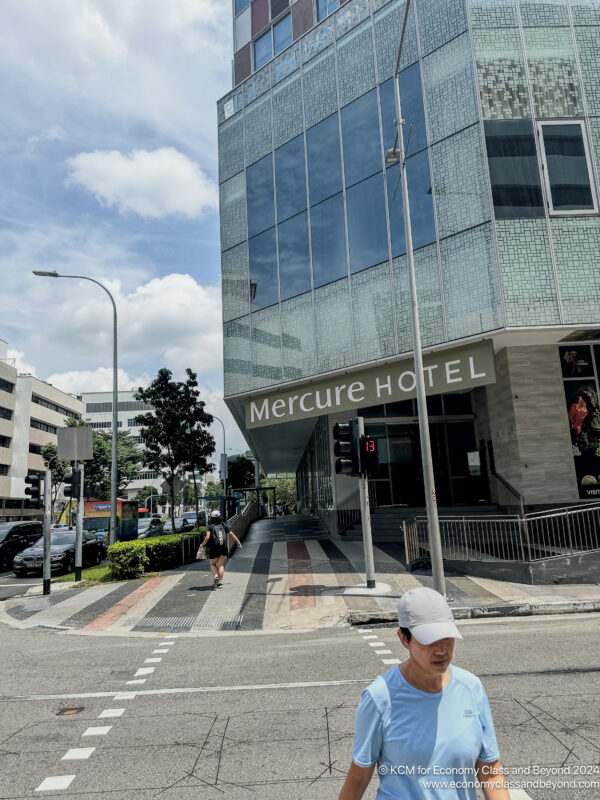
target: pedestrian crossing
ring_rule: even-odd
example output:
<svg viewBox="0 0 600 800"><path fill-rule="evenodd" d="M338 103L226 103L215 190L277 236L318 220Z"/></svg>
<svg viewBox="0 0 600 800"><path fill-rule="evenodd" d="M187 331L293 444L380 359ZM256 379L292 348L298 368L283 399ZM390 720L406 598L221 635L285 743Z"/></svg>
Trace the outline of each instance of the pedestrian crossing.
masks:
<svg viewBox="0 0 600 800"><path fill-rule="evenodd" d="M433 585L431 575L406 573L400 548L391 542L374 546L377 592L355 588L366 583L362 542L334 540L317 525L302 525L305 538L284 535L298 533L299 526L279 523L276 527L261 522L253 526L241 549L227 562L223 588L213 591L209 563L204 561L142 581L114 583L89 588L57 591L49 598L31 598L12 601L1 617L14 627L54 629L58 631L76 631L91 635L117 635L160 631L199 634L217 630L286 632L338 625L352 612L394 612L399 598L411 588ZM464 576L447 578L447 592L453 606L483 606L534 603L550 598L554 603L572 599L566 586L564 597L560 593L561 587L526 586L509 582ZM600 587L596 596L589 599L600 599Z"/></svg>

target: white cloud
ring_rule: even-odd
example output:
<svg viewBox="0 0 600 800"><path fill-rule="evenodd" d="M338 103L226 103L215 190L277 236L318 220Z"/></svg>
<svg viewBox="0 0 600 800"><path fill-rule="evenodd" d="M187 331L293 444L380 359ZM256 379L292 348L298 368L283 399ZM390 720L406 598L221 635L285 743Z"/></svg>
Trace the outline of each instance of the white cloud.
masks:
<svg viewBox="0 0 600 800"><path fill-rule="evenodd" d="M8 348L8 359L14 359L16 368L19 374L29 374L36 375L36 368L25 360L25 353L22 351L15 350Z"/></svg>
<svg viewBox="0 0 600 800"><path fill-rule="evenodd" d="M122 213L132 211L145 218L156 218L172 215L179 215L190 218L197 217L208 211L216 211L218 204L218 193L216 185L208 179L197 164L175 148L169 147L152 151L134 150L128 156L116 151L98 151L77 154L66 161L70 171L69 183L81 186L94 194L100 202L109 206L116 206Z"/></svg>
<svg viewBox="0 0 600 800"><path fill-rule="evenodd" d="M62 141L65 137L65 132L61 126L57 125L53 125L43 130L38 134L32 135L26 140L26 150L31 153L35 150L40 143L47 142Z"/></svg>
<svg viewBox="0 0 600 800"><path fill-rule="evenodd" d="M108 367L100 367L94 370L73 370L49 375L46 380L58 389L69 394L79 394L83 392L95 392L112 391L113 381L113 369ZM118 369L118 386L121 391L129 391L148 384L151 378L146 374L132 379L125 370Z"/></svg>

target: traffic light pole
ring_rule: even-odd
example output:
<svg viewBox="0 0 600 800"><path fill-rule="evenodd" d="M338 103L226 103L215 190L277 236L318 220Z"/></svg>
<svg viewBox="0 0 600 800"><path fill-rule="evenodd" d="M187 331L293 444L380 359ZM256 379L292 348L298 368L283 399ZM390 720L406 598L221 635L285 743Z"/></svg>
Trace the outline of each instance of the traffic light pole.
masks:
<svg viewBox="0 0 600 800"><path fill-rule="evenodd" d="M373 590L376 586L372 537L370 507L368 485L368 476L365 471L362 471L359 477L360 501L361 511L365 565L367 588ZM365 435L364 418L358 415L358 429L359 439Z"/></svg>
<svg viewBox="0 0 600 800"><path fill-rule="evenodd" d="M79 464L75 463L74 472L78 470L80 474L79 493L77 508L76 525L75 552L75 581L81 581L82 565L82 540L84 512L84 463Z"/></svg>
<svg viewBox="0 0 600 800"><path fill-rule="evenodd" d="M43 527L43 595L50 595L51 585L51 470L47 469L45 472L44 483L44 504Z"/></svg>

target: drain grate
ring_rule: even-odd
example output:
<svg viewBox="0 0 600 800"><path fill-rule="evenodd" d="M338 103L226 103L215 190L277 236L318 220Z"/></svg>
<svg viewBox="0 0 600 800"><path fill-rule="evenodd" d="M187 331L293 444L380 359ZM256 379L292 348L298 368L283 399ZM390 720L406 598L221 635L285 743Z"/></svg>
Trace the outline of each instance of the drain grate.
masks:
<svg viewBox="0 0 600 800"><path fill-rule="evenodd" d="M183 630L235 630L239 628L243 618L243 614L234 614L232 615L204 615L181 617L169 617L147 616L133 621L132 627L138 630L146 629L166 631Z"/></svg>
<svg viewBox="0 0 600 800"><path fill-rule="evenodd" d="M135 622L135 628L144 628L159 629L163 630L176 628L181 629L191 629L195 619L195 616L179 617L169 617L147 616L140 619Z"/></svg>
<svg viewBox="0 0 600 800"><path fill-rule="evenodd" d="M243 616L241 613L228 616L210 615L198 615L191 630L209 629L230 630L235 630L239 628L242 622Z"/></svg>

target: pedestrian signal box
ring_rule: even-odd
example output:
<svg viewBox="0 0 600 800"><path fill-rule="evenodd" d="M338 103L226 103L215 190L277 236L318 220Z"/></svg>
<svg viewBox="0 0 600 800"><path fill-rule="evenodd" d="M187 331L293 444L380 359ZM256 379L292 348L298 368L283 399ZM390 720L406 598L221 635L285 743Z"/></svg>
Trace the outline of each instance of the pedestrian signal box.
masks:
<svg viewBox="0 0 600 800"><path fill-rule="evenodd" d="M63 480L65 485L63 489L63 496L68 497L79 499L81 491L81 474L79 470L74 470L74 471L65 475Z"/></svg>
<svg viewBox="0 0 600 800"><path fill-rule="evenodd" d="M28 497L30 507L37 508L43 508L43 499L42 495L43 489L41 473L30 473L25 478L25 485L26 483L25 493Z"/></svg>
<svg viewBox="0 0 600 800"><path fill-rule="evenodd" d="M335 423L333 430L333 437L335 441L334 448L334 453L336 457L335 466L335 470L336 474L344 474L352 476L356 476L360 475L360 460L359 447L358 420L352 420L345 422Z"/></svg>
<svg viewBox="0 0 600 800"><path fill-rule="evenodd" d="M372 478L376 477L379 469L378 450L378 444L375 438L368 436L364 436L360 438L360 463L361 473Z"/></svg>

